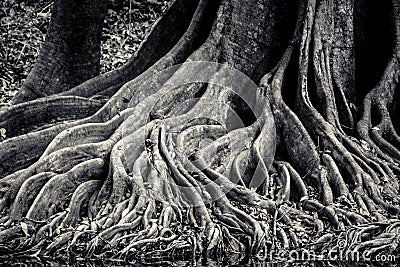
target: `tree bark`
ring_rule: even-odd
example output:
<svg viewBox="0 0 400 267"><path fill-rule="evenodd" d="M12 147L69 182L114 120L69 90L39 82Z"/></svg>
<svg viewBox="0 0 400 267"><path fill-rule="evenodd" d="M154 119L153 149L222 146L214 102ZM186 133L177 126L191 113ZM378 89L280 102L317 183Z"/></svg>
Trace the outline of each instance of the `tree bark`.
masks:
<svg viewBox="0 0 400 267"><path fill-rule="evenodd" d="M0 209L3 213L0 243L21 251L51 255L56 251L94 257L135 258L145 262L176 258L180 255L193 260L210 257L236 264L246 255L265 259L279 248L289 251L302 247L322 254L328 249L340 249L343 255L354 250L371 252L374 256L384 250L389 253L398 252L400 149L400 138L398 134L398 86L400 71L400 8L397 1L384 1L377 12L390 15L387 22L393 31L376 32L369 23L373 20L376 3L354 0L251 0L193 1L176 0L156 23L136 54L120 69L93 78L76 86L64 87L63 92L6 108L0 111L0 128L5 128L7 138L0 143ZM392 47L391 54L376 64L365 58L372 48ZM384 34L387 41L377 43L375 34Z"/></svg>
<svg viewBox="0 0 400 267"><path fill-rule="evenodd" d="M54 94L65 91L87 80L100 74L101 36L104 18L106 14L106 1L98 0L87 0L83 1L69 0L70 1L61 0L53 2L52 17L46 40L42 47L35 65L33 69L17 94L12 101L15 104Z"/></svg>

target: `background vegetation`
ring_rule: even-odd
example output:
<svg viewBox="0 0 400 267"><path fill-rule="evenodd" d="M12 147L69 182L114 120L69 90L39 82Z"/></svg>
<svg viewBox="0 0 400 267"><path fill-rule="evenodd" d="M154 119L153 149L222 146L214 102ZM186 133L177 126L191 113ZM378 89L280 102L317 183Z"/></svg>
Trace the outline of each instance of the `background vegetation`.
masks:
<svg viewBox="0 0 400 267"><path fill-rule="evenodd" d="M30 0L25 1L15 0L2 0L0 3L0 40L0 105L6 104L18 90L21 84L28 75L39 52L41 45L45 39L50 18L53 1L47 0ZM165 9L169 1L163 0L146 0L142 1L124 0L108 0L108 13L104 24L102 42L102 53L101 64L103 73L119 67L132 55L142 41L151 25L156 19Z"/></svg>

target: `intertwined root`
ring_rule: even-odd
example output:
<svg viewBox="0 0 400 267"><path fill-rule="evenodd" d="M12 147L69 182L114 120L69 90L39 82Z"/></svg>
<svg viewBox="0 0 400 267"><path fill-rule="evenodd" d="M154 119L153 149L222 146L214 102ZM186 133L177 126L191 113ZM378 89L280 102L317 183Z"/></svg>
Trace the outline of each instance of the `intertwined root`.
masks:
<svg viewBox="0 0 400 267"><path fill-rule="evenodd" d="M390 220L386 222L375 222L366 224L362 224L348 229L340 233L337 238L333 238L333 234L326 234L317 239L310 249L329 252L344 261L375 261L380 258L383 261L394 261L394 255L398 255L399 243L399 220Z"/></svg>
<svg viewBox="0 0 400 267"><path fill-rule="evenodd" d="M24 111L24 107L46 104L46 108L37 109L42 116L45 109L59 108L61 103L71 103L62 108L59 120L68 121L52 126L44 119L29 126L30 133L18 126L1 145L0 154L18 156L15 160L4 158L4 167L0 168L0 205L1 217L0 249L14 254L45 255L63 254L95 258L136 259L146 262L163 261L166 257L183 258L213 257L235 263L246 253L264 259L270 252L282 248L287 251L301 247L323 253L327 249L340 249L344 251L366 251L377 254L389 249L394 252L399 246L399 222L396 218L400 212L399 183L399 137L395 131L388 110L398 83L398 44L379 85L365 97L363 115L357 126L360 139L352 137L342 124L351 125L356 124L342 86L348 82L331 75L331 56L338 53L348 57L348 50L332 43L331 18L341 16L332 2L320 0L300 1L298 20L294 35L278 64L263 77L258 88L245 82L236 89L230 88L245 76L230 75L227 66L195 61L223 59L236 65L235 57L228 58L217 48L223 27L217 24L206 41L198 32L209 14L217 15L220 22L230 18L225 12L238 7L241 1L221 1L230 8L215 11L211 1L200 1L188 30L172 49L152 66L120 89L104 104L94 98L56 96L49 101L37 100L9 108L0 114L6 126L30 117ZM290 88L297 96L294 105L282 97L291 64L298 65L297 88ZM80 89L75 95L93 96L98 92L88 83ZM77 103L85 106L84 114L71 118L71 111ZM376 111L380 121L375 125L371 114ZM184 65L168 68L186 60ZM315 81L315 87L309 80L310 75ZM397 14L394 23L399 26Z"/></svg>

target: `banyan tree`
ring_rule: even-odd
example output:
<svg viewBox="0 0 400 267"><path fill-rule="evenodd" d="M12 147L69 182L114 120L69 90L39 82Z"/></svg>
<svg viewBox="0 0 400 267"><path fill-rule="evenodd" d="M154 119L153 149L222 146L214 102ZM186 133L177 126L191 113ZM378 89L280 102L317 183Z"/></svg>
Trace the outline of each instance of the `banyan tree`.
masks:
<svg viewBox="0 0 400 267"><path fill-rule="evenodd" d="M301 249L321 253L325 249L339 248L344 251L369 251L371 255L398 252L400 239L399 203L400 147L399 93L400 63L400 2L396 0L369 1L359 0L174 0L155 23L133 56L121 68L99 75L101 31L106 11L105 0L55 0L47 37L34 68L9 106L0 109L0 128L4 129L0 144L0 248L7 255L77 255L90 258L121 258L155 262L169 257L191 259L209 258L239 263L243 255L261 258L278 249L291 250Z"/></svg>

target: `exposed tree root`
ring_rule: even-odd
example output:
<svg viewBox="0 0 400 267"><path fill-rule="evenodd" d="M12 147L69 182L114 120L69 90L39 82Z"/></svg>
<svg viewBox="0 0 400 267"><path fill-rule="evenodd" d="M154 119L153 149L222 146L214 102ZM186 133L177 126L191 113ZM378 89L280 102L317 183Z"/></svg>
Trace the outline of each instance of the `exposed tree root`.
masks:
<svg viewBox="0 0 400 267"><path fill-rule="evenodd" d="M167 257L180 257L193 260L203 257L240 259L246 253L260 259L277 249L314 249L319 253L328 248L354 252L368 251L374 254L399 251L400 203L399 190L400 140L389 113L399 78L399 7L394 1L392 6L396 40L393 54L378 85L364 97L362 118L353 115L352 68L342 80L339 74L345 72L348 66L336 67L351 56L352 36L336 32L345 19L354 17L340 13L340 8L353 9L347 1L301 0L296 8L291 1L257 0L245 4L241 1L199 1L197 5L177 0L153 29L137 54L120 70L90 80L62 94L29 102L4 109L0 115L11 136L0 143L0 210L2 214L0 229L0 244L7 244L7 249L37 255L72 254L91 258L140 259L145 262L159 261ZM297 23L291 40L279 36L290 15L298 8ZM160 43L170 25L176 26L177 32L162 48ZM100 91L107 91L111 97L104 103L96 99ZM255 45L251 46L241 39L244 31ZM294 102L287 100L287 89L297 96ZM229 67L236 68L252 78L247 80ZM31 109L39 115L28 125L25 121L31 118ZM205 22L210 15L217 17L214 25ZM279 44L288 41L290 45L282 52ZM297 87L288 83L288 79L298 79ZM190 24L188 17L178 17L187 13L193 16ZM63 123L49 125L54 118ZM152 54L153 43L160 51ZM281 55L280 61L273 59L275 53ZM292 65L297 66L296 74L291 73ZM73 112L78 104L82 113ZM219 61L221 65L203 61ZM340 41L347 43L341 48Z"/></svg>

